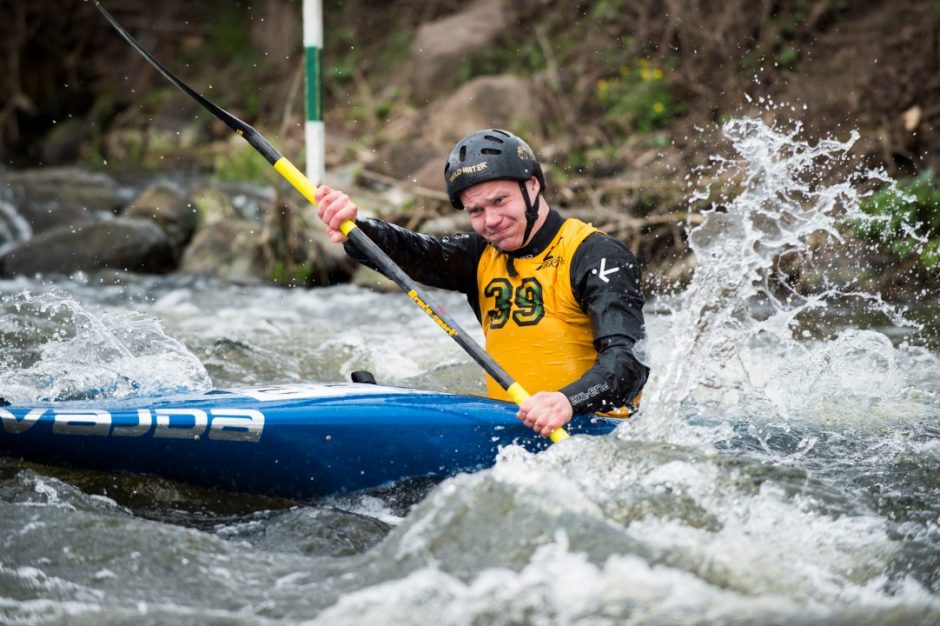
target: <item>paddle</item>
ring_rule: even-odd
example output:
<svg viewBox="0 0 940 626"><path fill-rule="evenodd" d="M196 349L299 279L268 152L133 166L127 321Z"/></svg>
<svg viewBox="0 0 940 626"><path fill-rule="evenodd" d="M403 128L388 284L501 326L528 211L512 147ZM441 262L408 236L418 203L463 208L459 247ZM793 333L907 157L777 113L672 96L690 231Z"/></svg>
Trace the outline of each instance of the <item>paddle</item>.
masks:
<svg viewBox="0 0 940 626"><path fill-rule="evenodd" d="M465 331L415 282L350 219L341 224L340 229L378 268L381 272L390 278L428 315L470 355L509 395L520 406L530 396L518 383L475 342L466 335ZM316 189L309 179L252 127L213 103L191 88L159 62L134 39L97 0L93 0L95 6L130 45L158 70L163 76L242 137L266 159L284 178L314 206ZM550 434L551 440L556 443L569 437L562 427Z"/></svg>

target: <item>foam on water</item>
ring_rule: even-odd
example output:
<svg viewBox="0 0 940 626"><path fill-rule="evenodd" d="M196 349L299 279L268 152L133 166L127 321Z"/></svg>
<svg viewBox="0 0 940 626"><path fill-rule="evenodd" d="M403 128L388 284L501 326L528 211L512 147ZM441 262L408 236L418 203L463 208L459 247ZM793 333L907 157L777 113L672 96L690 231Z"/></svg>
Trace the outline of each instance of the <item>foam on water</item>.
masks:
<svg viewBox="0 0 940 626"><path fill-rule="evenodd" d="M527 566L518 572L504 568L487 569L471 582L464 582L433 567L421 569L401 579L349 594L309 624L439 624L443 625L504 624L590 624L594 625L661 624L779 624L787 623L890 624L931 623L940 613L929 608L929 598L919 588L904 592L904 597L845 604L839 617L833 620L831 604L771 595L750 595L711 586L680 570L650 564L639 558L627 555L613 555L602 566L590 562L582 555L566 551L563 534L556 544L541 547Z"/></svg>
<svg viewBox="0 0 940 626"><path fill-rule="evenodd" d="M436 490L389 538L379 562L394 561L396 569L388 581L346 594L313 622L318 624L407 623L477 624L562 623L622 624L627 623L824 623L835 616L839 624L863 617L883 624L940 616L940 604L912 577L889 581L883 566L899 548L883 521L875 515L835 513L795 491L795 481L783 472L754 485L761 467L723 467L716 460L671 446L632 449L633 444L609 439L600 445L613 447L605 453L586 440L579 439L537 456L518 451L509 452L492 471L457 477Z"/></svg>
<svg viewBox="0 0 940 626"><path fill-rule="evenodd" d="M205 364L216 386L294 382L349 380L350 373L357 370L371 370L381 383L441 387L431 372L455 366L462 371L462 384L448 389L482 391L482 376L456 344L441 334L438 326L415 310L412 301L402 294L379 294L347 285L315 290L289 290L261 287L244 288L212 282L197 289L185 286L158 293L152 303L141 307L142 311L161 316L174 336L180 337ZM460 295L445 294L461 323L474 330L476 324Z"/></svg>
<svg viewBox="0 0 940 626"><path fill-rule="evenodd" d="M507 448L494 469L448 480L415 509L372 555L384 570L384 581L343 595L335 605L318 616L314 624L424 623L427 618L443 624L586 623L598 624L649 623L927 623L940 617L940 601L904 566L903 547L889 521L858 504L856 496L801 470L733 459L715 453L668 444L577 437L536 456L517 448Z"/></svg>
<svg viewBox="0 0 940 626"><path fill-rule="evenodd" d="M127 277L122 285L101 285L98 278L79 275L42 285L43 293L36 295L36 284L23 279L0 283L0 304L10 315L0 316L0 384L5 383L9 399L74 398L85 396L120 398L135 395L204 390L208 376L214 388L261 384L347 380L355 370L371 370L381 383L483 394L483 377L476 365L402 294L380 294L348 286L314 290L286 290L260 286L244 287L201 277ZM474 318L459 294L440 294L462 324L479 334ZM153 345L143 350L139 336L146 325ZM136 380L141 370L162 377ZM52 387L55 377L63 388Z"/></svg>

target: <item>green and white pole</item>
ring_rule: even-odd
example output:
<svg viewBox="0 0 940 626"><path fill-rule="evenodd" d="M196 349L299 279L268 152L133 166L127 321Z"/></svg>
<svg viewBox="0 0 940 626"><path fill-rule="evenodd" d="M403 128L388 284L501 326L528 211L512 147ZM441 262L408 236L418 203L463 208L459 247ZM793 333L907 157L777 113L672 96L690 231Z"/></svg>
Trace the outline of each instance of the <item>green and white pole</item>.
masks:
<svg viewBox="0 0 940 626"><path fill-rule="evenodd" d="M306 159L306 174L308 179L318 186L322 182L325 170L325 132L322 115L321 84L321 51L323 43L323 23L322 0L303 0L303 29L306 65L306 105L307 115L305 129Z"/></svg>

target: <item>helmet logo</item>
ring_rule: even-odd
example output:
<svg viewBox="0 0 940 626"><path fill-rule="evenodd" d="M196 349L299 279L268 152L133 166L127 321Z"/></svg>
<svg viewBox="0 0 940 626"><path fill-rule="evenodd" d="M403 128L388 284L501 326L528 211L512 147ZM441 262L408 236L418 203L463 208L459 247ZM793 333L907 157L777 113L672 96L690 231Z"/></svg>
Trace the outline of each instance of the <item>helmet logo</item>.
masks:
<svg viewBox="0 0 940 626"><path fill-rule="evenodd" d="M525 160L525 161L535 158L522 146L517 146L517 155L520 160Z"/></svg>
<svg viewBox="0 0 940 626"><path fill-rule="evenodd" d="M449 177L449 181L452 183L459 177L464 174L476 173L485 170L488 162L484 161L471 166L462 166L452 171Z"/></svg>

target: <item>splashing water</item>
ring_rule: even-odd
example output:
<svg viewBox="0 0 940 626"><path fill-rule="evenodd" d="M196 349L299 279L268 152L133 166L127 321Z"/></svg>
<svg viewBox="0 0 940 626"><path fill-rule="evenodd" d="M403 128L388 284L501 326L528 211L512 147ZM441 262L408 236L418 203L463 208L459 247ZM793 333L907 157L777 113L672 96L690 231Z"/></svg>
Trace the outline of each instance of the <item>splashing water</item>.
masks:
<svg viewBox="0 0 940 626"><path fill-rule="evenodd" d="M671 305L665 328L655 328L655 333L672 348L660 351L653 365L654 376L644 400L646 414L657 418L644 421L640 431L680 442L702 438L686 429L690 416L706 419L720 415L740 417L743 406L749 415L763 414L765 420L789 420L812 411L819 413L850 401L854 415L870 409L875 400L905 387L898 367L899 353L885 336L874 331L850 329L831 341L805 341L804 317L825 311L832 301L848 296L889 319L895 326L915 326L898 311L875 295L846 290L827 282L820 293L801 295L788 285L778 268L781 257L808 258L812 253L809 237L823 235L841 243L839 228L846 220L867 218L858 206L867 193L860 190L863 182L891 182L883 171L856 169L843 180L825 183L824 177L849 161L848 152L859 136L855 131L847 141L827 139L812 145L796 138L802 128L782 132L754 119L735 119L722 128L739 158L733 161L715 157L719 176L730 175L740 180L740 192L732 199L703 212L703 222L689 233L690 246L697 260L692 283ZM692 197L692 202L708 197L705 191Z"/></svg>
<svg viewBox="0 0 940 626"><path fill-rule="evenodd" d="M207 390L210 386L209 376L201 362L178 341L166 335L157 319L138 313L119 310L91 311L72 299L54 290L38 294L24 292L0 298L0 308L5 320L0 325L0 386L7 402L49 401L158 395L179 392Z"/></svg>

